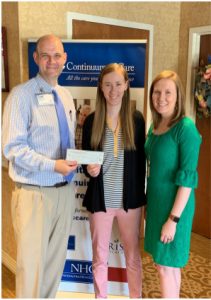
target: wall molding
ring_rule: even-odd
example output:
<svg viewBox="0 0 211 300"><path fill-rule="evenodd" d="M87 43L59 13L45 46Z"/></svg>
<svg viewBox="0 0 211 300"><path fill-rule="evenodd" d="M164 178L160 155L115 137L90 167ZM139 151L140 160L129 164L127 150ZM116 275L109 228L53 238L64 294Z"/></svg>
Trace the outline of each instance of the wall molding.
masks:
<svg viewBox="0 0 211 300"><path fill-rule="evenodd" d="M3 250L2 251L2 263L14 274L16 274L16 261L7 253Z"/></svg>

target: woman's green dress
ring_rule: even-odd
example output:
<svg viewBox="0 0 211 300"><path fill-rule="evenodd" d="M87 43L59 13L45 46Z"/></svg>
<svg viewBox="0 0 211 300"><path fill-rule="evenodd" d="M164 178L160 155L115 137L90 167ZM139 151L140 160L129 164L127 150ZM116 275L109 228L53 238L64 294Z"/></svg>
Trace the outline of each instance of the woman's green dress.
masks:
<svg viewBox="0 0 211 300"><path fill-rule="evenodd" d="M150 168L148 169L147 186L147 211L145 237L145 250L151 254L155 263L162 265L174 267L182 267L188 262L189 255L191 231L195 205L194 188L197 188L198 179L198 175L196 170L198 162L199 151L201 142L201 137L191 119L185 117L164 133L159 135L154 135L152 125L149 130L145 146L148 164L150 163ZM163 225L167 220L174 203L176 194L179 186L187 187L191 187L192 189L189 199L177 225L175 237L171 243L165 244L160 241L161 231Z"/></svg>

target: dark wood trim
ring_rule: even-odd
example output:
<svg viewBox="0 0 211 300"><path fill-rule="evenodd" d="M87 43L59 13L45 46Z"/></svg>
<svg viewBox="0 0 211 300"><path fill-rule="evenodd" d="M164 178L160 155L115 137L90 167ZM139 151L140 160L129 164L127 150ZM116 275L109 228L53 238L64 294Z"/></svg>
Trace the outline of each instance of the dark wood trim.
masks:
<svg viewBox="0 0 211 300"><path fill-rule="evenodd" d="M7 36L6 27L2 27L2 61L4 69L4 76L2 75L2 81L4 77L4 85L2 84L2 92L9 92L9 81L8 64L8 60L7 43ZM3 87L4 86L4 89Z"/></svg>

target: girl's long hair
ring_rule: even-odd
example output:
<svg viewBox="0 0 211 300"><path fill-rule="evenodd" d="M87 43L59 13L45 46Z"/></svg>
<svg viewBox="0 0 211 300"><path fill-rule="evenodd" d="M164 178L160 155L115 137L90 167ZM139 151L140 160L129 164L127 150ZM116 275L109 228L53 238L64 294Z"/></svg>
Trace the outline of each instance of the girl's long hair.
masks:
<svg viewBox="0 0 211 300"><path fill-rule="evenodd" d="M124 94L120 111L120 119L122 134L122 142L123 148L128 150L135 149L134 132L134 124L131 110L130 99L130 95L129 80L127 72L123 65L115 63L112 63L107 65L103 68L99 77L98 83L96 100L95 113L93 125L92 129L91 144L92 148L96 150L103 147L104 137L105 137L106 117L107 110L106 109L106 100L102 91L102 82L105 75L112 72L118 72L122 74L126 82L128 82L128 87Z"/></svg>

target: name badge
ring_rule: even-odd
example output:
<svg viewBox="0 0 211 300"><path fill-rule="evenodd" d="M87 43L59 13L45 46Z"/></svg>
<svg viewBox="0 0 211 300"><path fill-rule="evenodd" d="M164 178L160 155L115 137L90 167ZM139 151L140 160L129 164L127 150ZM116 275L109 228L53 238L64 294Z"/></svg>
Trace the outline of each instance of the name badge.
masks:
<svg viewBox="0 0 211 300"><path fill-rule="evenodd" d="M42 106L54 105L54 98L52 94L50 93L41 93L43 94L38 94L36 95L39 105Z"/></svg>

